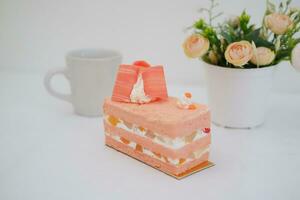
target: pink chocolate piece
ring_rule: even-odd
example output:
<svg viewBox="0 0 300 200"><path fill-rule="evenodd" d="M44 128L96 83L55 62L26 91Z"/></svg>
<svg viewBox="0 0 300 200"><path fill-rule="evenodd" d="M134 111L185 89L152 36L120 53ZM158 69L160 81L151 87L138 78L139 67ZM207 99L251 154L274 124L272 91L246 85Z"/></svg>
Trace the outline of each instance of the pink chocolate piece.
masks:
<svg viewBox="0 0 300 200"><path fill-rule="evenodd" d="M150 97L151 97L152 100L160 99L164 99L168 98L168 96L166 84L163 67L161 66L153 66L155 67L151 67L150 69L143 72L142 75L144 83L144 90L146 95Z"/></svg>
<svg viewBox="0 0 300 200"><path fill-rule="evenodd" d="M114 140L110 137L109 136L105 136L105 144L113 148L139 160L166 173L168 174L177 175L182 173L200 164L208 160L209 153L206 153L199 158L193 161L181 165L177 167L171 164L163 162L157 159L147 155L142 152L136 150L132 148L127 145L121 143Z"/></svg>
<svg viewBox="0 0 300 200"><path fill-rule="evenodd" d="M136 66L128 65L120 65L120 66L116 79L113 91L112 100L115 101L119 101L130 102L130 95L133 87L137 80L137 78L138 70Z"/></svg>
<svg viewBox="0 0 300 200"><path fill-rule="evenodd" d="M210 128L210 112L207 106L202 104L195 104L197 108L195 110L191 110L179 109L177 106L177 99L173 97L168 97L167 99L146 104L136 104L112 101L110 98L106 98L103 106L105 114L110 115L123 120L127 122L132 123L150 130L164 136L169 136L170 138L181 137L189 135L197 129Z"/></svg>

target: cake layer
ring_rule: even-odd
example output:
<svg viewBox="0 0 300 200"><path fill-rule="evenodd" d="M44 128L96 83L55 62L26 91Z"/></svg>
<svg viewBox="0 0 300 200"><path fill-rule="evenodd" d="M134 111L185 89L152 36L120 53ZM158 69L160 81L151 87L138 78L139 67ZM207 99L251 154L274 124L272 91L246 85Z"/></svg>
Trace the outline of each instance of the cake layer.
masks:
<svg viewBox="0 0 300 200"><path fill-rule="evenodd" d="M154 143L160 144L165 147L173 149L179 149L192 142L197 140L210 134L210 130L209 128L205 128L204 130L199 129L192 132L189 135L182 137L171 138L167 136L165 136L148 129L135 124L129 123L121 119L119 119L113 116L105 115L104 117L104 121L110 125L114 127L120 128L132 133L133 133L142 137L150 138L152 139Z"/></svg>
<svg viewBox="0 0 300 200"><path fill-rule="evenodd" d="M187 159L180 158L174 159L167 156L163 154L152 151L146 148L141 144L131 141L119 136L115 135L107 134L106 132L106 136L111 138L116 141L126 145L132 148L149 156L157 159L163 161L161 162L167 163L173 165L177 167L181 165L186 164L200 158L200 157L206 153L209 153L209 146L206 146L200 149L199 149L193 153L193 157L191 158L185 158Z"/></svg>
<svg viewBox="0 0 300 200"><path fill-rule="evenodd" d="M183 137L188 135L197 129L201 129L210 128L210 113L208 107L205 105L199 104L195 104L197 109L191 110L181 109L177 107L177 99L172 97L167 98L169 99L146 104L139 104L127 103L111 101L110 98L106 98L104 104L103 108L105 114L113 116L117 118L126 119L127 122L141 126L146 128L161 135L171 137L169 138Z"/></svg>
<svg viewBox="0 0 300 200"><path fill-rule="evenodd" d="M199 139L187 144L181 148L179 149L172 149L164 146L160 144L154 142L153 138L143 137L134 133L128 131L124 129L113 126L104 121L104 125L106 133L112 136L116 135L121 137L128 141L131 141L141 145L149 150L154 152L159 153L173 159L183 159L194 158L194 153L198 150L205 147L208 147L211 141L211 139L210 134L200 138Z"/></svg>
<svg viewBox="0 0 300 200"><path fill-rule="evenodd" d="M113 148L139 160L153 167L157 168L166 173L176 175L183 173L188 170L202 163L207 161L209 155L208 150L206 151L204 150L199 156L199 158L195 159L194 160L189 162L181 161L176 165L173 164L169 162L166 158L162 159L157 155L156 154L150 155L143 153L148 151L144 147L141 151L141 147L139 145L133 146L127 145L122 142L120 142L115 139L111 137L106 135L105 139L106 145L113 147Z"/></svg>

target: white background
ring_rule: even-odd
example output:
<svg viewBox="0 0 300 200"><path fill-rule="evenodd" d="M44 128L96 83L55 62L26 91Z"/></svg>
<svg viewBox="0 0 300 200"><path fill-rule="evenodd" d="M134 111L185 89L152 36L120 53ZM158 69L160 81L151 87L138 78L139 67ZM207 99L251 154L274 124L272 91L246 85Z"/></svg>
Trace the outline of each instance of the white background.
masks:
<svg viewBox="0 0 300 200"><path fill-rule="evenodd" d="M168 83L193 83L202 84L203 76L201 64L198 60L190 60L185 57L180 46L188 33L183 32L184 28L190 25L201 16L197 11L201 7L208 7L208 0L184 0L180 1L152 0L60 0L0 0L0 68L31 72L38 71L44 72L48 69L64 66L64 55L68 50L87 47L105 47L120 50L124 56L124 63L129 63L137 59L145 59L154 64L164 64ZM265 7L265 0L220 0L219 11L224 11L223 19L230 15L239 15L245 7L253 17L252 21L260 23ZM280 65L275 77L275 89L291 92L300 92L300 75L295 73L289 63ZM300 0L294 0L292 5L300 7Z"/></svg>
<svg viewBox="0 0 300 200"><path fill-rule="evenodd" d="M267 108L269 112L264 125L256 129L246 130L235 130L212 126L212 138L211 159L216 166L178 182L170 177L139 162L105 147L102 123L99 118L86 118L75 115L70 104L50 97L43 86L43 76L48 69L64 66L64 55L67 51L75 48L96 47L106 47L120 50L124 54L124 63L129 63L136 59L146 59L152 63L165 65L169 93L177 97L190 86L196 101L207 103L205 93L202 87L203 79L201 63L196 60L189 60L182 54L181 43L187 35L182 30L198 18L197 8L207 5L207 1L195 0L170 1L154 0L134 0L130 1L114 0L0 0L0 200L44 200L118 199L169 199L178 200L187 199L270 200L299 200L300 137L299 130L300 74L295 72L289 64L282 64L275 76L275 91ZM253 15L253 21L259 22L264 10L264 0L221 0L220 10L224 10L227 15L239 13L245 8ZM58 81L56 86L62 89L68 84ZM300 6L300 0L293 0L295 5Z"/></svg>

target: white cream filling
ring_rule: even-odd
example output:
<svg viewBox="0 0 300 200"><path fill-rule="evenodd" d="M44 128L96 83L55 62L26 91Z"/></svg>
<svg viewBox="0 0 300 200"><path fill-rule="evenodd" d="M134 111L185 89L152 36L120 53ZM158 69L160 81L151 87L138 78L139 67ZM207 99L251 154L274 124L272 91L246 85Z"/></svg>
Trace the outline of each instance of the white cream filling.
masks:
<svg viewBox="0 0 300 200"><path fill-rule="evenodd" d="M177 166L178 165L180 165L180 159L175 159L167 158L168 162L167 161L166 160L163 156L158 157L151 151L143 147L143 153L151 157L159 160L166 163L170 162L168 163L170 163ZM190 158L187 158L184 163L187 163L199 158L205 154L205 153L209 152L209 147L206 147L208 148L198 150L193 153L194 159ZM110 134L106 132L105 134L109 136L115 140L121 143L123 143L120 138L120 136ZM127 145L130 147L134 149L135 149L137 144L135 142L129 141L131 142Z"/></svg>
<svg viewBox="0 0 300 200"><path fill-rule="evenodd" d="M133 87L132 92L131 90L130 98L131 102L136 103L147 103L151 101L151 98L147 97L144 90L144 84L141 73L140 75L139 73L137 81Z"/></svg>
<svg viewBox="0 0 300 200"><path fill-rule="evenodd" d="M154 142L168 148L175 149L179 149L183 147L189 143L185 140L185 137L177 137L174 139L170 138L166 136L161 136L161 135L157 133L152 133L156 136L153 138L153 142ZM123 129L127 131L138 135L143 137L148 138L146 135L147 131L141 131L137 125L133 124L132 123L132 128L128 128L125 124L123 120L119 119L119 123L117 123L116 127ZM194 138L193 137L193 142L206 136L208 134L204 133L201 129L197 129L199 130L196 130L196 134ZM109 123L108 118L110 116L105 116L106 121Z"/></svg>

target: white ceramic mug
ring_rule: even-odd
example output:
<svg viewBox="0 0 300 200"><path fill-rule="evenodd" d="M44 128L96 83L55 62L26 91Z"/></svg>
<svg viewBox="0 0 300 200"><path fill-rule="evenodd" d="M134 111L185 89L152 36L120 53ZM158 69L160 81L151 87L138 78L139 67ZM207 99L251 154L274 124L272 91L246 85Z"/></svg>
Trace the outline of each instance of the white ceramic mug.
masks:
<svg viewBox="0 0 300 200"><path fill-rule="evenodd" d="M103 49L81 49L69 52L66 56L66 63L67 67L60 69L52 70L47 73L44 79L45 86L49 93L55 97L69 102L73 104L74 109L76 114L93 117L102 115L102 106L104 98L111 95L115 75L122 59L121 55L118 51ZM58 74L64 75L69 82L71 87L71 94L63 94L54 90L51 85L51 78Z"/></svg>

